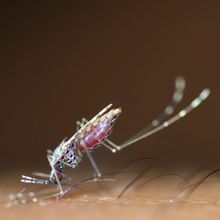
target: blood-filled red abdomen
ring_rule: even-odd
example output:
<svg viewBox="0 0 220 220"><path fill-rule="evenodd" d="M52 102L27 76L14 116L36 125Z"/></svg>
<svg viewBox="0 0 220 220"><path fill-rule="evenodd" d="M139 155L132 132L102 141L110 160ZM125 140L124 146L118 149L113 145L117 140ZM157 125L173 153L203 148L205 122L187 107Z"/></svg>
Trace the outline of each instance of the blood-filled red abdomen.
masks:
<svg viewBox="0 0 220 220"><path fill-rule="evenodd" d="M112 125L111 121L107 120L103 120L105 121L99 121L96 125L92 125L89 129L89 130L84 132L81 137L79 143L81 152L85 151L85 149L91 150L93 149L101 142L106 138L112 127Z"/></svg>

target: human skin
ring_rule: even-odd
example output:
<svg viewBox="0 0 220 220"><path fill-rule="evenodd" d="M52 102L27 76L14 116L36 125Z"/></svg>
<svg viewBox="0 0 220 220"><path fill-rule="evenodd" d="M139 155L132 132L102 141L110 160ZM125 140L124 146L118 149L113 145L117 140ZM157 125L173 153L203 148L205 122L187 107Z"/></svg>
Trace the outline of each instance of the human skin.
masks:
<svg viewBox="0 0 220 220"><path fill-rule="evenodd" d="M4 181L0 184L1 190L1 200L5 202L1 204L0 219L61 219L65 216L65 219L123 219L188 219L218 219L220 215L219 207L220 205L220 190L219 192L220 183L218 173L214 174L208 178L199 185L197 184L195 188L192 187L181 192L185 187L198 183L205 177L212 172L209 168L205 168L198 165L193 165L188 168L178 167L174 168L173 164L166 163L158 164L152 163L148 161L137 166L132 165L116 175L103 176L104 180L107 176L109 181L87 183L83 185L79 185L81 189L72 190L62 198L58 200L54 198L47 199L39 194L40 190L50 190L46 185L42 187L30 185L22 185L17 181L12 181L19 176L19 172L12 172L4 176ZM11 193L18 192L22 187L26 187L26 192L35 191L38 201L27 200L26 204L19 203L9 205L7 196ZM74 182L76 183L90 175L86 170L74 176ZM140 176L123 195L119 199L117 197L125 186L138 176ZM116 168L108 168L110 172ZM145 173L140 177L141 172Z"/></svg>

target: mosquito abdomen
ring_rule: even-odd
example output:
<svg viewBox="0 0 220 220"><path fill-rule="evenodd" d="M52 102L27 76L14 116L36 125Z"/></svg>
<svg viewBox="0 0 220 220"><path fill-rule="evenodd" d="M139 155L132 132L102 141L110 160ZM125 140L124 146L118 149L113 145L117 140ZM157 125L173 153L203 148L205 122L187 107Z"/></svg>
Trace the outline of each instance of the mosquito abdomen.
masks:
<svg viewBox="0 0 220 220"><path fill-rule="evenodd" d="M81 139L80 140L80 150L83 151L86 149L92 150L93 148L105 139L110 131L112 126L111 127L111 122L107 121L105 122L100 122L96 125L95 126L91 126L89 130L84 132L84 133Z"/></svg>
<svg viewBox="0 0 220 220"><path fill-rule="evenodd" d="M99 118L85 130L81 136L79 144L80 144L80 148L81 152L85 151L85 149L92 150L106 138L112 129L114 123L116 119L119 115L121 113L121 109L119 107L118 109L114 109Z"/></svg>

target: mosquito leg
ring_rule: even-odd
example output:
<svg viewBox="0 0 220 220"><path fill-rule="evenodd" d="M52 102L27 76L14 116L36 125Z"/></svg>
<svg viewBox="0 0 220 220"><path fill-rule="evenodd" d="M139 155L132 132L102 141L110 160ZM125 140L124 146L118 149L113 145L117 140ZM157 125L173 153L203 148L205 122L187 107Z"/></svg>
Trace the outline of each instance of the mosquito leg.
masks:
<svg viewBox="0 0 220 220"><path fill-rule="evenodd" d="M183 77L177 77L175 81L175 88L173 93L172 98L170 102L165 108L163 112L157 117L147 126L139 132L124 142L124 144L135 138L140 136L145 133L151 130L159 125L165 121L171 115L172 115L176 107L181 101L184 95L185 83L185 81Z"/></svg>
<svg viewBox="0 0 220 220"><path fill-rule="evenodd" d="M128 142L126 142L119 146L120 149L122 149L134 143L151 135L169 126L174 123L180 119L184 117L194 109L200 105L204 100L206 100L210 93L210 90L208 89L204 89L199 95L199 96L194 99L190 104L183 109L177 114L166 121L164 122L160 125L145 133L133 139Z"/></svg>
<svg viewBox="0 0 220 220"><path fill-rule="evenodd" d="M95 175L97 178L101 178L102 174L95 161L91 153L87 150L85 150L87 156L92 166L95 173Z"/></svg>
<svg viewBox="0 0 220 220"><path fill-rule="evenodd" d="M174 123L180 119L184 117L194 109L198 107L203 101L207 99L207 98L210 94L210 90L208 89L204 89L199 95L199 96L195 98L192 102L178 113L166 121L159 125L155 127L150 130L148 130L142 134L132 139L128 139L131 141L126 141L120 145L118 145L114 143L108 139L105 140L111 148L115 148L113 152L115 152L124 148L147 137L169 126ZM103 142L102 143L105 147L106 143ZM143 131L139 132L142 133L142 132Z"/></svg>
<svg viewBox="0 0 220 220"><path fill-rule="evenodd" d="M99 168L98 167L91 153L91 151L90 153L87 149L87 146L83 146L83 147L90 162L94 171L95 175L97 178L101 178L102 175ZM77 125L76 129L78 130L84 125L85 121L82 120L82 122L77 121L76 124Z"/></svg>
<svg viewBox="0 0 220 220"><path fill-rule="evenodd" d="M55 169L54 166L51 161L51 156L49 155L47 155L47 158L52 170L54 174L58 185L59 191L60 191L58 195L61 194L63 194L63 189L61 185L60 181L58 177Z"/></svg>

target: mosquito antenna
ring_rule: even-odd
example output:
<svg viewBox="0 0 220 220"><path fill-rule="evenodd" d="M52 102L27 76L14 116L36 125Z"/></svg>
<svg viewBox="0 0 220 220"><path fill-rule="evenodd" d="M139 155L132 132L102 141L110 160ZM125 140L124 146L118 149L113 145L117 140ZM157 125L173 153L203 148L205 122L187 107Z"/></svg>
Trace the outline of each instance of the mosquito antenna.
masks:
<svg viewBox="0 0 220 220"><path fill-rule="evenodd" d="M23 175L22 174L22 179L20 181L24 183L28 183L39 184L50 184L50 181L46 179L47 180L39 179L38 179L31 177Z"/></svg>

